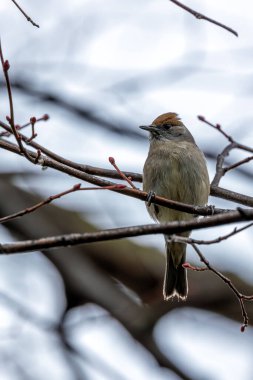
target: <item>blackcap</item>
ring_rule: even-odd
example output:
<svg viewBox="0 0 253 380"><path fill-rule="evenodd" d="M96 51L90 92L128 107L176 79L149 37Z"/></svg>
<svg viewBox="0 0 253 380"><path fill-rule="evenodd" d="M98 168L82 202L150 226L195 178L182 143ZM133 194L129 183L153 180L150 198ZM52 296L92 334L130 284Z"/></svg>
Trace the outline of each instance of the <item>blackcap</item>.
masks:
<svg viewBox="0 0 253 380"><path fill-rule="evenodd" d="M143 171L143 190L148 193L152 192L156 195L169 199L193 205L197 205L204 206L207 202L210 189L208 173L205 158L202 152L196 144L193 137L176 113L165 113L156 118L151 125L145 126L140 126L140 128L150 132L150 146L148 156L145 163ZM175 296L181 299L185 300L188 293L188 288L186 270L183 266L186 256L186 243L169 241L168 236L165 236L166 246L166 266L163 290L164 299L167 300ZM147 209L152 218L159 223L163 223L175 221L188 221L196 217L196 215L190 214L167 208L152 203L146 202ZM177 234L186 237L190 236L190 231Z"/></svg>

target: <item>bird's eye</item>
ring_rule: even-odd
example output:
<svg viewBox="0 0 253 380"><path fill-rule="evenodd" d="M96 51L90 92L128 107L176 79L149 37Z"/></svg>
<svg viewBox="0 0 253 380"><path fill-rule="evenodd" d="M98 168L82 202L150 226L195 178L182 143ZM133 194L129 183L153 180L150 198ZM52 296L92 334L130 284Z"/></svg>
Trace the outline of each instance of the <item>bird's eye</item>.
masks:
<svg viewBox="0 0 253 380"><path fill-rule="evenodd" d="M172 125L168 123L164 123L163 126L165 129L168 129L172 127Z"/></svg>

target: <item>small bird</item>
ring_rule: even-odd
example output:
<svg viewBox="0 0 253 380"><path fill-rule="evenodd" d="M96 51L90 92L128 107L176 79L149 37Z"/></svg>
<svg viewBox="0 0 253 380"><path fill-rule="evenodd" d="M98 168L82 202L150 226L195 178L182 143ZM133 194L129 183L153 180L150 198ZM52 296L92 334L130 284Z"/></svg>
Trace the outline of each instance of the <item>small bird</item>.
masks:
<svg viewBox="0 0 253 380"><path fill-rule="evenodd" d="M202 206L207 203L210 190L209 178L204 155L201 150L197 146L193 137L176 113L169 112L161 115L154 120L151 125L145 126L140 126L140 128L150 132L150 146L148 156L145 163L143 171L143 191L169 199L193 205L198 205ZM176 295L179 299L186 300L188 292L188 287L186 270L183 266L186 256L186 243L169 241L169 236L165 235L166 249L166 265L163 289L164 300L168 300ZM160 223L165 223L175 221L188 221L198 216L186 213L153 204L147 201L146 206L149 213L154 220ZM179 233L178 235L189 237L191 231Z"/></svg>

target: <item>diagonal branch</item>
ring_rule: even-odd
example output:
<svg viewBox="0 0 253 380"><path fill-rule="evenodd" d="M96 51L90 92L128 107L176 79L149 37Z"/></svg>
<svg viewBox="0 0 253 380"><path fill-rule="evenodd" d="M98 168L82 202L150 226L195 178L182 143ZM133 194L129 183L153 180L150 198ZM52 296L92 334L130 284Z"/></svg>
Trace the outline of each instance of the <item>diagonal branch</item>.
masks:
<svg viewBox="0 0 253 380"><path fill-rule="evenodd" d="M204 15L190 8L184 4L176 0L170 0L170 1L194 16L198 19L201 20L205 20L222 28L228 31L238 37L238 33L236 31L222 23L219 22Z"/></svg>
<svg viewBox="0 0 253 380"><path fill-rule="evenodd" d="M206 265L207 268L211 271L217 276L222 279L222 281L228 285L238 299L241 309L243 319L243 323L241 327L241 332L244 332L245 328L248 326L249 320L247 312L245 308L244 301L245 300L249 301L253 301L253 295L249 296L245 295L238 291L238 290L229 278L225 276L220 272L210 265L209 261L208 261L199 249L195 244L192 244L192 246L202 262Z"/></svg>
<svg viewBox="0 0 253 380"><path fill-rule="evenodd" d="M111 190L116 188L118 189L122 189L126 186L124 185L118 184L110 186L100 187L81 187L81 184L77 184L72 187L72 188L57 194L49 196L46 200L40 202L30 207L24 209L20 211L4 217L0 218L0 224L3 223L7 222L11 220L16 219L23 216L27 214L29 214L46 205L57 199L58 199L68 194L78 191L99 190Z"/></svg>
<svg viewBox="0 0 253 380"><path fill-rule="evenodd" d="M42 238L35 240L30 240L4 244L0 245L0 253L4 254L19 253L60 247L73 246L88 243L106 241L130 237L134 237L143 235L158 234L168 234L170 235L191 230L195 230L239 222L243 222L247 220L253 220L253 209L246 210L238 209L238 211L232 211L225 214L221 214L199 219L189 221L173 222L159 225L153 224L111 229L104 230L92 233L75 233L50 237Z"/></svg>
<svg viewBox="0 0 253 380"><path fill-rule="evenodd" d="M227 239L253 226L253 222L252 222L248 224L247 225L240 228L235 227L230 233L220 236L214 239L208 240L201 240L195 239L188 237L173 235L169 238L168 237L168 241L179 242L188 243L186 244L206 245L212 245L218 243Z"/></svg>
<svg viewBox="0 0 253 380"><path fill-rule="evenodd" d="M32 25L38 28L39 28L39 25L34 22L25 12L19 5L15 0L12 0L12 1L20 11L25 17L29 23L30 21Z"/></svg>

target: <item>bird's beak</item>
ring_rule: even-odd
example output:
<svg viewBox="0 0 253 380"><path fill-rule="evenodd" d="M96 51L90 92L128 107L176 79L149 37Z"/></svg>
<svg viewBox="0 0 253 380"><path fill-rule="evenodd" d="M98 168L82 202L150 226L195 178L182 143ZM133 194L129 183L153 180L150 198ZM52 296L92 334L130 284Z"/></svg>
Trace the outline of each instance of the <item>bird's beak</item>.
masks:
<svg viewBox="0 0 253 380"><path fill-rule="evenodd" d="M156 126L152 124L151 125L143 126L139 126L139 128L140 128L147 131L152 132L150 133L157 131L157 126Z"/></svg>

